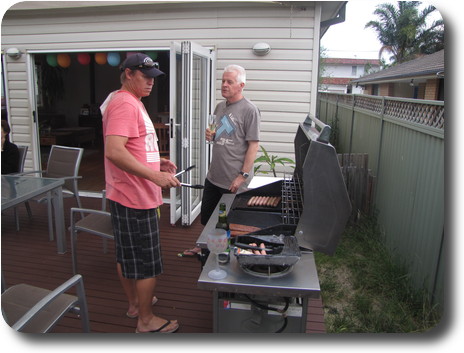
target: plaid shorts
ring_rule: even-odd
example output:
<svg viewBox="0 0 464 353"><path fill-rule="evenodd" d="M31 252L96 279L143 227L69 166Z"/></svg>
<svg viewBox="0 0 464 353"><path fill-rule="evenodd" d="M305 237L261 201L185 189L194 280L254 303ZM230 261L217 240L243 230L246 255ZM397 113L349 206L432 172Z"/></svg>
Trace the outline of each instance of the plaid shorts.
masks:
<svg viewBox="0 0 464 353"><path fill-rule="evenodd" d="M121 265L122 273L125 278L136 279L142 279L151 278L160 275L163 271L159 233L157 209L141 210L128 208L116 202L109 200L113 229L115 240L117 262Z"/></svg>

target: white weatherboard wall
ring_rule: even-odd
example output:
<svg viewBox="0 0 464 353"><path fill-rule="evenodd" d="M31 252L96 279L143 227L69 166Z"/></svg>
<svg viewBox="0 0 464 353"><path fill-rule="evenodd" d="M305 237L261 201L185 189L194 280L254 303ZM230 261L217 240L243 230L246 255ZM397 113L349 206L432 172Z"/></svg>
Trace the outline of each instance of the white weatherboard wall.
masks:
<svg viewBox="0 0 464 353"><path fill-rule="evenodd" d="M316 102L310 100L315 94L313 80L317 80L317 60L319 48L319 7L314 3L297 4L283 3L264 3L221 2L217 3L171 3L159 4L153 3L112 6L91 6L75 8L7 11L2 22L2 50L13 47L29 53L47 52L167 49L172 41L190 40L215 49L217 53L216 72L216 101L221 100L220 85L222 70L226 65L234 63L245 67L248 75L244 94L257 105L262 113L261 144L273 154L293 158L293 141L298 123L302 122L308 113L314 114ZM13 127L12 140L21 144L31 143L33 138L32 109L30 93L32 75L29 68L28 55L24 55L16 61L6 57L6 81L8 105ZM267 42L272 48L268 56L258 57L253 54L251 49L256 42ZM32 160L29 154L27 167L33 168ZM34 143L30 147L34 154Z"/></svg>

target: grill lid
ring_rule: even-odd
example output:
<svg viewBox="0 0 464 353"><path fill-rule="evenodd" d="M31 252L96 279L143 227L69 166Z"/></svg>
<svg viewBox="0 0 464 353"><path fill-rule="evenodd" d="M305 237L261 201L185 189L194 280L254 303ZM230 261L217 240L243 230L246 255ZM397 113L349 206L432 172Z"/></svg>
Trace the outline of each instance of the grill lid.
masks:
<svg viewBox="0 0 464 353"><path fill-rule="evenodd" d="M335 149L328 141L331 128L317 119L308 116L304 123L300 123L295 139L295 149L296 165L295 172L303 181L303 200L304 204L295 234L301 247L325 253L331 255L335 252L337 245L351 213L351 205L339 164Z"/></svg>

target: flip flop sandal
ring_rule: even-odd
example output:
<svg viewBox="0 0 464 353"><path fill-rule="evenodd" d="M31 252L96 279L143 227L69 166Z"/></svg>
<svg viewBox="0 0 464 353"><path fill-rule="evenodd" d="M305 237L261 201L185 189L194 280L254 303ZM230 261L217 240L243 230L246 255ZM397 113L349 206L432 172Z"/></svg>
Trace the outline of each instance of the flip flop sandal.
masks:
<svg viewBox="0 0 464 353"><path fill-rule="evenodd" d="M129 318L134 319L138 317L138 314L132 315L128 313L130 312L126 312L126 316ZM152 301L152 305L154 305L158 302L158 298L155 296L153 296Z"/></svg>
<svg viewBox="0 0 464 353"><path fill-rule="evenodd" d="M136 329L135 333L162 333L160 334L168 333L172 333L176 332L179 328L179 325L172 329L167 331L160 331L171 324L171 320L167 320L165 324L162 325L162 326L155 330L145 332L141 332Z"/></svg>
<svg viewBox="0 0 464 353"><path fill-rule="evenodd" d="M194 248L186 250L185 249L182 253L178 253L177 256L180 257L193 257L198 256L198 255L201 251L202 250L198 250L198 251Z"/></svg>

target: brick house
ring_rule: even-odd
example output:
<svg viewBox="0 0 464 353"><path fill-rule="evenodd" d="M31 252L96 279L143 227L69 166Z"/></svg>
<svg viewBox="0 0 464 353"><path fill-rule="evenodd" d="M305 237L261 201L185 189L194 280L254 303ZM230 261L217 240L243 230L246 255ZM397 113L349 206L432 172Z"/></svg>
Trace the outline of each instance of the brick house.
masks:
<svg viewBox="0 0 464 353"><path fill-rule="evenodd" d="M351 81L352 85L362 87L364 94L395 97L409 98L431 100L444 100L444 49L435 53L429 55L425 55L414 60L402 63L389 68Z"/></svg>

